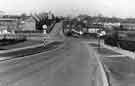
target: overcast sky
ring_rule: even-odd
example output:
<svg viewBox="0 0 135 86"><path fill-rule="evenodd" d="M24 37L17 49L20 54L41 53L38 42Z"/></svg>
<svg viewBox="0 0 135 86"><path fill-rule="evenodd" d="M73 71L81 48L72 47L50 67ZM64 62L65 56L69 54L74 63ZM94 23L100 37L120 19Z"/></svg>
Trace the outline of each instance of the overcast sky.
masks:
<svg viewBox="0 0 135 86"><path fill-rule="evenodd" d="M91 15L98 15L100 13L106 16L110 16L125 17L135 17L135 0L0 0L0 10L5 11L11 13L15 13L26 12L28 13L33 12L37 12L53 10L51 11L58 15L67 15L71 14L76 15L80 13L85 13Z"/></svg>

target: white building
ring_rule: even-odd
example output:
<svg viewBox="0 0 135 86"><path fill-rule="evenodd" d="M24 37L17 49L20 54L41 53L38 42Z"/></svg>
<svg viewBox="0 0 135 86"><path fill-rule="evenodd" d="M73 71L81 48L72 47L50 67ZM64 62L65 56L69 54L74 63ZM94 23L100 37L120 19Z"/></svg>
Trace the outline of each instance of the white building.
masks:
<svg viewBox="0 0 135 86"><path fill-rule="evenodd" d="M27 19L23 21L22 21L19 27L20 29L24 31L25 30L30 30L31 31L36 30L35 21L32 17L31 17Z"/></svg>

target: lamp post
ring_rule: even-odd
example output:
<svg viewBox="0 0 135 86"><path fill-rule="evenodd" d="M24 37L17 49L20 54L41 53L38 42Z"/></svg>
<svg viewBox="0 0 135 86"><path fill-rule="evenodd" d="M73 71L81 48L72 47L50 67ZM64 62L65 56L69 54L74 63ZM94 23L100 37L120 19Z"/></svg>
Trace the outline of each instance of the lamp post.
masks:
<svg viewBox="0 0 135 86"><path fill-rule="evenodd" d="M47 25L44 24L42 27L43 29L43 33L44 35L47 34ZM44 41L44 47L46 43L47 42L45 37L44 36L43 43Z"/></svg>
<svg viewBox="0 0 135 86"><path fill-rule="evenodd" d="M43 30L43 34L47 34L47 25L44 25L42 26Z"/></svg>

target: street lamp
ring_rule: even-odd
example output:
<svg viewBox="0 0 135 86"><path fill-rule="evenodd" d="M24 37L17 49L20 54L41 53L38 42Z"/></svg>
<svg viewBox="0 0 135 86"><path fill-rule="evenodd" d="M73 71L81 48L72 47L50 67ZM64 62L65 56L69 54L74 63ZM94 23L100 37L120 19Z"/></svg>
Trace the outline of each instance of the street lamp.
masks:
<svg viewBox="0 0 135 86"><path fill-rule="evenodd" d="M43 34L47 34L47 25L44 24L42 27L43 29ZM45 37L44 36L43 43L44 41L44 47L46 43L47 42Z"/></svg>
<svg viewBox="0 0 135 86"><path fill-rule="evenodd" d="M42 27L43 29L43 34L46 34L47 32L47 25L44 24Z"/></svg>

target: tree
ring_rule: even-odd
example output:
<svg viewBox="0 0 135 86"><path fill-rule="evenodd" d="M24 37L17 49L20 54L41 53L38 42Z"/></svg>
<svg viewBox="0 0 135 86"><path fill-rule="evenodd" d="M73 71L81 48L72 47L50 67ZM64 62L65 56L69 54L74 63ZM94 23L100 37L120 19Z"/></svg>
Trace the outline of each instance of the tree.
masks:
<svg viewBox="0 0 135 86"><path fill-rule="evenodd" d="M42 26L45 25L50 26L54 20L54 15L52 15L52 19L49 19L48 17L48 13L44 12L40 13L36 13L32 15L32 16L36 23L36 29L39 30L43 30ZM55 19L58 20L58 18Z"/></svg>
<svg viewBox="0 0 135 86"><path fill-rule="evenodd" d="M22 20L25 20L27 18L27 14L26 13L22 13L21 16Z"/></svg>

